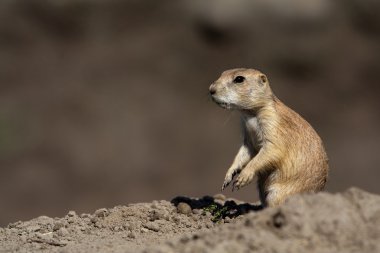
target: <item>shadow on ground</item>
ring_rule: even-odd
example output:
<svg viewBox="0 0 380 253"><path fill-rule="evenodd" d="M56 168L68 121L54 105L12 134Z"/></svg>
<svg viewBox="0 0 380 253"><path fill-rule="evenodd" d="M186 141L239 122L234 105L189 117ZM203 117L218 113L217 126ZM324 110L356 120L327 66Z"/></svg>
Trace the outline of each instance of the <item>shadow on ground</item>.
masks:
<svg viewBox="0 0 380 253"><path fill-rule="evenodd" d="M201 209L205 212L210 212L213 217L212 221L216 222L227 217L232 218L254 211L259 211L263 209L263 206L258 204L241 203L239 204L232 200L228 200L218 199L214 197L209 196L205 196L201 198L193 198L182 196L177 196L171 200L171 204L172 202L177 208L180 203L184 203L188 204L191 208L193 210L197 209Z"/></svg>

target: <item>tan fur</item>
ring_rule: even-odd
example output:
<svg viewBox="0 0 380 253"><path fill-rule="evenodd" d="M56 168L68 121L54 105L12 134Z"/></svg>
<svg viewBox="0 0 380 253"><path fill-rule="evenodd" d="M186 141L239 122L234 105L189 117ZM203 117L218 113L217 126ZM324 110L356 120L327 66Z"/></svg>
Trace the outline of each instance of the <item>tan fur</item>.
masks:
<svg viewBox="0 0 380 253"><path fill-rule="evenodd" d="M225 108L241 111L242 125L244 136L243 144L227 172L222 189L229 185L232 180L237 176L233 183L233 187L238 189L248 184L253 180L254 176L258 176L258 187L261 201L264 206L275 206L281 204L291 195L304 192L316 192L322 190L326 184L328 173L328 159L320 137L307 121L276 98L269 85L269 81L263 73L253 69L232 69L222 73L221 77L210 86L210 92L214 102ZM238 76L242 76L245 80L238 84L235 79Z"/></svg>

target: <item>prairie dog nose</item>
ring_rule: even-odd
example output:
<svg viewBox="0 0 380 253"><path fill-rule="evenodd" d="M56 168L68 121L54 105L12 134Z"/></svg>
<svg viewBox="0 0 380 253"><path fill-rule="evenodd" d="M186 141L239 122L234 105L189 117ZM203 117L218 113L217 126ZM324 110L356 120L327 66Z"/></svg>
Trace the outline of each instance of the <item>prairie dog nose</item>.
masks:
<svg viewBox="0 0 380 253"><path fill-rule="evenodd" d="M211 84L209 88L210 95L214 95L216 93L216 89L214 84Z"/></svg>

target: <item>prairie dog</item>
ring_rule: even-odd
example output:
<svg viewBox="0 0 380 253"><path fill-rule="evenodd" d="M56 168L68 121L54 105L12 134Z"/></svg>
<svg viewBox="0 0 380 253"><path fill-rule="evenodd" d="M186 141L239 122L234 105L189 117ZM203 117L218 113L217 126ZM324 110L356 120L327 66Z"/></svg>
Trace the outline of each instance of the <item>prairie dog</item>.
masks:
<svg viewBox="0 0 380 253"><path fill-rule="evenodd" d="M273 94L266 76L258 70L240 68L224 71L217 81L211 84L209 91L213 101L223 108L240 111L243 135L243 143L226 174L222 190L230 184L234 178L233 189L238 189L248 184L257 176L258 189L262 206L276 206L281 204L291 195L304 192L317 192L323 189L326 183L328 174L328 159L322 141L311 125L298 114L286 106Z"/></svg>

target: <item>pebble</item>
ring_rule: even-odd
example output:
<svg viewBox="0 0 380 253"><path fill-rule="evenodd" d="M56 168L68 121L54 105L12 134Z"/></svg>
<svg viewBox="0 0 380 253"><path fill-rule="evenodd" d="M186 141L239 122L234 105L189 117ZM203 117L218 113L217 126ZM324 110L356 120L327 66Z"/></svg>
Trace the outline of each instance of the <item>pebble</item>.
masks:
<svg viewBox="0 0 380 253"><path fill-rule="evenodd" d="M97 223L99 219L97 217L93 217L89 220L93 223Z"/></svg>
<svg viewBox="0 0 380 253"><path fill-rule="evenodd" d="M158 200L157 202L156 200L152 202L151 207L153 209L157 209L158 207Z"/></svg>
<svg viewBox="0 0 380 253"><path fill-rule="evenodd" d="M68 230L66 228L62 227L63 228L60 228L57 232L58 235L61 236L65 236L69 234Z"/></svg>
<svg viewBox="0 0 380 253"><path fill-rule="evenodd" d="M113 231L118 232L118 231L122 231L123 229L123 227L121 226L115 226L114 228L113 226Z"/></svg>
<svg viewBox="0 0 380 253"><path fill-rule="evenodd" d="M71 224L75 222L75 217L71 216L73 217L69 217L67 220L68 223Z"/></svg>
<svg viewBox="0 0 380 253"><path fill-rule="evenodd" d="M129 237L127 238L132 238L132 239L136 238L136 236L135 232L131 232L133 231L129 232L127 236Z"/></svg>
<svg viewBox="0 0 380 253"><path fill-rule="evenodd" d="M273 217L273 225L277 228L281 228L284 224L285 226L286 221L285 217L283 213L279 212L280 213L276 213Z"/></svg>
<svg viewBox="0 0 380 253"><path fill-rule="evenodd" d="M106 208L102 208L95 211L95 216L100 217L106 217L109 213L109 212Z"/></svg>
<svg viewBox="0 0 380 253"><path fill-rule="evenodd" d="M150 214L150 221L160 220L163 219L168 220L170 219L169 212L165 210L153 210Z"/></svg>
<svg viewBox="0 0 380 253"><path fill-rule="evenodd" d="M64 225L62 222L59 221L55 223L53 227L53 231L56 231L65 226Z"/></svg>
<svg viewBox="0 0 380 253"><path fill-rule="evenodd" d="M231 218L229 217L225 217L224 220L225 223L230 223L231 222Z"/></svg>
<svg viewBox="0 0 380 253"><path fill-rule="evenodd" d="M53 233L51 232L47 233L42 233L44 234L40 233L36 233L36 236L41 239L45 240L49 240L53 238Z"/></svg>
<svg viewBox="0 0 380 253"><path fill-rule="evenodd" d="M226 199L225 195L224 195L220 193L216 194L212 197L217 200L222 200L222 201L226 200Z"/></svg>
<svg viewBox="0 0 380 253"><path fill-rule="evenodd" d="M186 204L188 203L182 202L178 204L177 209L178 213L179 213L183 214L188 215L192 213L192 209L191 209L190 205Z"/></svg>
<svg viewBox="0 0 380 253"><path fill-rule="evenodd" d="M129 223L127 223L122 226L124 230L131 230L131 227Z"/></svg>
<svg viewBox="0 0 380 253"><path fill-rule="evenodd" d="M195 215L191 218L195 221L199 221L200 217L196 215Z"/></svg>
<svg viewBox="0 0 380 253"><path fill-rule="evenodd" d="M96 222L94 225L95 227L100 228L104 228L104 225L99 222Z"/></svg>
<svg viewBox="0 0 380 253"><path fill-rule="evenodd" d="M153 222L149 222L145 224L144 227L155 232L158 232L160 229L159 225Z"/></svg>
<svg viewBox="0 0 380 253"><path fill-rule="evenodd" d="M42 228L38 225L31 225L33 226L28 226L26 229L28 233L29 231L29 233L38 231Z"/></svg>
<svg viewBox="0 0 380 253"><path fill-rule="evenodd" d="M51 224L54 220L53 218L46 216L42 215L44 216L39 216L36 220L36 222L40 225L46 225Z"/></svg>
<svg viewBox="0 0 380 253"><path fill-rule="evenodd" d="M18 222L8 224L8 228L13 228L17 227L21 224L23 223L20 221L16 221Z"/></svg>
<svg viewBox="0 0 380 253"><path fill-rule="evenodd" d="M28 240L27 236L23 235L22 236L21 234L20 239L22 242L27 242L27 238Z"/></svg>
<svg viewBox="0 0 380 253"><path fill-rule="evenodd" d="M72 217L77 216L76 212L72 210L70 211L69 211L67 215L70 217Z"/></svg>
<svg viewBox="0 0 380 253"><path fill-rule="evenodd" d="M83 222L87 225L91 225L92 223L91 219L86 217L87 218L83 218Z"/></svg>
<svg viewBox="0 0 380 253"><path fill-rule="evenodd" d="M10 228L12 229L9 229L11 233L15 233L14 234L18 233L18 229L14 228Z"/></svg>
<svg viewBox="0 0 380 253"><path fill-rule="evenodd" d="M189 237L185 235L186 236L182 236L180 239L180 242L184 244L190 241L190 238Z"/></svg>
<svg viewBox="0 0 380 253"><path fill-rule="evenodd" d="M79 216L82 218L91 218L91 215L87 213L83 213Z"/></svg>
<svg viewBox="0 0 380 253"><path fill-rule="evenodd" d="M174 218L173 216L173 220L178 226L181 222L181 219L179 217L175 216Z"/></svg>

